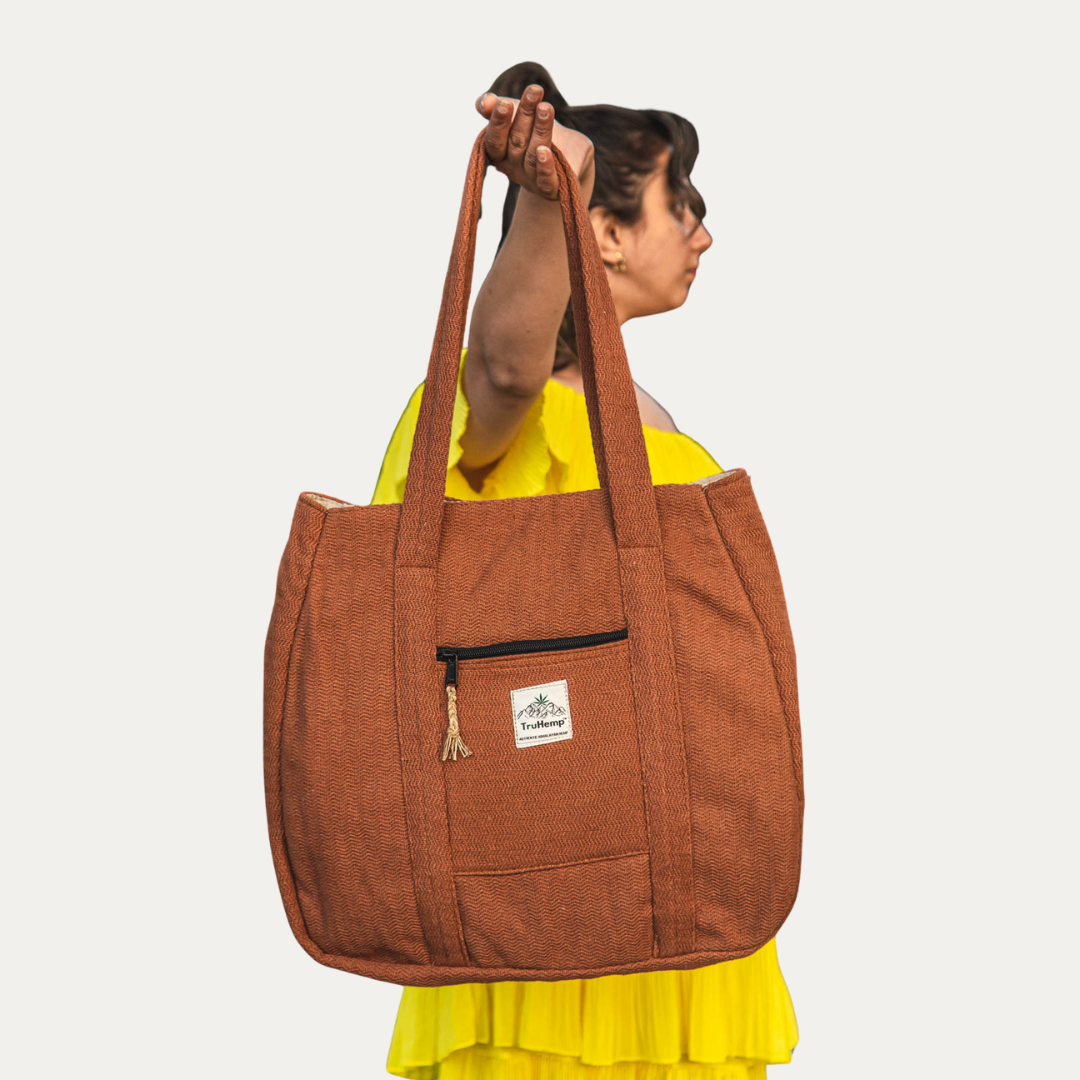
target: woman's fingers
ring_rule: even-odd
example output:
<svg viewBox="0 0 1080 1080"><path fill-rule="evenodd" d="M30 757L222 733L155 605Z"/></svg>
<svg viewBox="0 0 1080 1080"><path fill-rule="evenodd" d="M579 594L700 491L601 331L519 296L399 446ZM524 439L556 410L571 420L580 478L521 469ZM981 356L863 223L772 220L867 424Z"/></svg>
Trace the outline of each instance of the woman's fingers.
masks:
<svg viewBox="0 0 1080 1080"><path fill-rule="evenodd" d="M485 148L488 160L513 181L551 200L559 199L559 181L552 148L556 124L553 106L543 101L543 88L535 84L526 88L520 100L500 97L490 92L481 95L476 102L477 111L489 120L485 135Z"/></svg>
<svg viewBox="0 0 1080 1080"><path fill-rule="evenodd" d="M527 173L534 178L540 193L550 199L558 198L558 182L551 150L554 121L554 109L549 103L539 103L536 108L532 136L525 155L524 166Z"/></svg>
<svg viewBox="0 0 1080 1080"><path fill-rule="evenodd" d="M534 84L527 87L523 93L509 133L507 152L511 164L515 166L523 162L532 138L536 109L543 97L543 89Z"/></svg>
<svg viewBox="0 0 1080 1080"><path fill-rule="evenodd" d="M489 158L494 163L500 163L507 156L509 135L514 114L513 104L509 99L499 98L495 103L491 113L485 137L485 148Z"/></svg>
<svg viewBox="0 0 1080 1080"><path fill-rule="evenodd" d="M529 142L525 152L523 162L527 171L531 173L535 170L537 148L542 145L551 146L554 122L554 111L551 105L546 103L539 103L536 108L534 121Z"/></svg>
<svg viewBox="0 0 1080 1080"><path fill-rule="evenodd" d="M540 194L551 200L559 200L559 180L555 165L554 156L550 146L546 145L537 148L535 181Z"/></svg>

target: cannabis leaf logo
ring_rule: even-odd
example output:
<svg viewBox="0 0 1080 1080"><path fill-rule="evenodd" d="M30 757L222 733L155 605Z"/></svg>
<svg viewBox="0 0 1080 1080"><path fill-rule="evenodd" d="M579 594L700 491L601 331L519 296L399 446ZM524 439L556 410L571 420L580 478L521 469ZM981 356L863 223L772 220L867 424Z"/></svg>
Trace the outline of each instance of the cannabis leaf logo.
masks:
<svg viewBox="0 0 1080 1080"><path fill-rule="evenodd" d="M543 721L553 717L568 717L567 709L554 702L547 694L541 692L524 708L515 714L515 719L523 719Z"/></svg>

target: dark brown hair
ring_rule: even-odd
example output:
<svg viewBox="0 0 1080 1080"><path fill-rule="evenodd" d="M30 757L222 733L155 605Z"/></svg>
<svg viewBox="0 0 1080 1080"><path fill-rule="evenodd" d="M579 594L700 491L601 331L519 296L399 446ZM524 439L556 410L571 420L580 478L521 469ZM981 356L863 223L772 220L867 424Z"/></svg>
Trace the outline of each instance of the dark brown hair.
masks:
<svg viewBox="0 0 1080 1080"><path fill-rule="evenodd" d="M633 225L641 218L644 183L657 167L657 159L666 149L670 151L666 177L671 191L684 200L699 220L704 218L706 207L700 194L689 180L699 149L696 130L691 122L676 114L658 110L639 110L610 105L570 106L559 91L547 69L535 62L522 62L504 71L488 90L500 96L519 99L527 86L535 83L544 89L544 100L553 105L558 123L587 135L594 145L595 182L589 208L601 206L626 225ZM557 338L555 369L576 361L576 341L572 311L569 304ZM517 202L519 186L511 183L504 202L501 243L506 238Z"/></svg>

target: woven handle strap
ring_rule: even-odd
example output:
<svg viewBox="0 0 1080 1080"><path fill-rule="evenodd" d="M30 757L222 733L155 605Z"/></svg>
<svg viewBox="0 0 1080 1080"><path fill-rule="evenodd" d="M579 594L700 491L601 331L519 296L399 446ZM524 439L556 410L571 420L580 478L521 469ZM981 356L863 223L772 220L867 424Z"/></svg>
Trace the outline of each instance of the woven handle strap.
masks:
<svg viewBox="0 0 1080 1080"><path fill-rule="evenodd" d="M611 514L618 551L620 589L629 635L628 651L648 824L656 954L676 956L692 950L694 938L689 799L657 509L634 388L599 251L576 176L563 155L555 149L579 355L600 486ZM405 813L418 914L433 965L456 967L469 964L456 897L443 760L436 750L447 705L435 657L437 563L452 418L475 251L476 232L486 159L482 135L474 145L414 439L398 532L394 579L394 666ZM452 730L442 749L452 754L461 736Z"/></svg>
<svg viewBox="0 0 1080 1080"><path fill-rule="evenodd" d="M600 485L609 503L618 547L657 547L660 535L655 500L634 387L605 272L577 176L560 150L552 147L560 181L561 205L571 284L571 294L587 408ZM474 143L413 442L398 537L397 565L434 567L437 559L456 386L473 270L481 194L486 166L483 132Z"/></svg>

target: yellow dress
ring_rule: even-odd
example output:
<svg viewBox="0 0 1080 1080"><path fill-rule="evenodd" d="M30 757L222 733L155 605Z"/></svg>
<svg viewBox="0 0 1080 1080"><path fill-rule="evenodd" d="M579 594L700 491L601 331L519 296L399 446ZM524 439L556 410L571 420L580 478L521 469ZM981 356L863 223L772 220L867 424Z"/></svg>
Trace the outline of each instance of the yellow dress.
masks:
<svg viewBox="0 0 1080 1080"><path fill-rule="evenodd" d="M388 1073L413 1080L765 1080L767 1063L788 1063L799 1036L792 1002L778 963L775 938L751 956L687 971L660 971L556 981L514 981L403 988L387 1062ZM461 499L502 498L581 490L598 486L584 396L550 379L515 439L477 493L457 468L468 409L461 387L463 352L453 419L446 494ZM706 450L687 436L642 425L654 483L688 483L722 470ZM401 502L423 384L415 390L390 440L372 502Z"/></svg>

